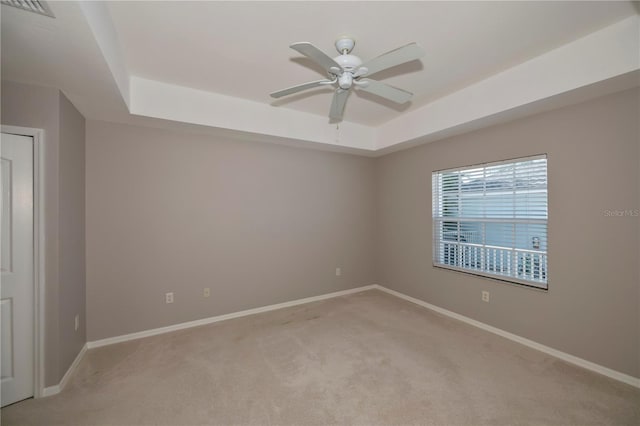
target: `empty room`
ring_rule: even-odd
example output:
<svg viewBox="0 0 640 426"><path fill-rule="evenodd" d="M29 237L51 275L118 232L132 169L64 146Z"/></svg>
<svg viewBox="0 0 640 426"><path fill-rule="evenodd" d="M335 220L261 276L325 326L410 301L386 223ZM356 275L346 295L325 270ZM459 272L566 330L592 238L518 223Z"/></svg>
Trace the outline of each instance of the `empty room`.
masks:
<svg viewBox="0 0 640 426"><path fill-rule="evenodd" d="M0 340L2 425L640 425L640 2L627 1L552 2L376 1L75 1L1 0L1 234Z"/></svg>

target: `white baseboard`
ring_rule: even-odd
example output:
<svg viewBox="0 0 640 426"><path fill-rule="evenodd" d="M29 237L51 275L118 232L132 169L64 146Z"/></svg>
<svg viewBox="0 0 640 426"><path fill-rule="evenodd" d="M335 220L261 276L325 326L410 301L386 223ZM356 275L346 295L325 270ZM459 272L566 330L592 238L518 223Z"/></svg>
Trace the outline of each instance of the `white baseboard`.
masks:
<svg viewBox="0 0 640 426"><path fill-rule="evenodd" d="M421 300L387 288L376 284L374 288L447 316L474 326L540 351L570 363L638 388L640 388L640 379L624 373L619 372L575 356L522 337L448 310L428 303Z"/></svg>
<svg viewBox="0 0 640 426"><path fill-rule="evenodd" d="M84 356L88 348L88 344L86 342L60 381L60 383L54 386L44 387L40 393L40 397L45 397L54 395L62 391L65 387L77 368L80 362Z"/></svg>
<svg viewBox="0 0 640 426"><path fill-rule="evenodd" d="M423 301L377 284L355 288L266 306L177 324L88 342L84 347L61 381L59 385L49 387L44 389L43 396L52 395L59 392L64 386L87 349L94 348L137 339L208 324L289 307L337 297L369 290L376 289L476 327L540 351L570 363L630 385L640 389L640 379L611 369L503 330Z"/></svg>
<svg viewBox="0 0 640 426"><path fill-rule="evenodd" d="M204 325L226 320L275 310L327 299L360 292L377 288L374 284L351 289L285 302L241 311L197 320L186 322L164 327L147 330L93 341L87 343L87 347L90 349L113 344L142 338L170 332Z"/></svg>
<svg viewBox="0 0 640 426"><path fill-rule="evenodd" d="M43 388L42 392L41 393L41 397L46 397L54 395L59 393L60 391L60 386L59 384L57 385L51 386Z"/></svg>
<svg viewBox="0 0 640 426"><path fill-rule="evenodd" d="M45 397L54 395L60 393L66 386L79 364L88 349L94 348L169 332L194 327L231 319L284 308L313 302L374 289L376 285L369 285L360 287L286 302L232 313L178 324L165 327L148 330L85 343L81 350L76 357L61 380L59 384L43 388L40 393L39 397Z"/></svg>

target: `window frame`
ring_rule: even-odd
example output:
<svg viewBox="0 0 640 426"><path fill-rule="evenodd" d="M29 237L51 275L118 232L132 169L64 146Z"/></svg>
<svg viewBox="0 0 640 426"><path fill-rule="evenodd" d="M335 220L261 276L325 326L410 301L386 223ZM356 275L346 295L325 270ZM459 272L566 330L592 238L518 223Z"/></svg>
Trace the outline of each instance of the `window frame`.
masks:
<svg viewBox="0 0 640 426"><path fill-rule="evenodd" d="M548 266L549 246L549 194L548 187L549 165L548 154L539 154L462 166L432 171L432 267L454 271L517 285L543 291L548 291L550 282ZM445 255L445 247L447 241L444 237L445 232L446 215L437 214L448 207L444 201L442 184L437 178L447 173L468 171L496 166L521 163L544 159L545 184L544 188L546 212L543 219L524 218L520 216L502 218L465 216L457 216L448 222L457 222L456 239L449 249L454 248L459 251L462 247L477 246L480 250L482 258L481 264L483 269L462 267L457 265L439 262ZM518 248L516 241L509 245L492 246L486 243L487 232L486 223L511 224L515 227L517 223L536 224L544 225L545 230L544 241L547 250ZM486 260L484 258L487 248L510 252L514 261L513 270L509 269L509 274L493 272L485 269ZM518 257L519 253L532 253L531 258L535 259L537 253L538 260L544 262L536 264L538 273L543 275L544 280L533 280L523 279L513 275L514 271L520 266ZM482 244L461 244L461 227L462 223L475 222L481 225ZM459 257L465 257L455 253L454 258L459 264ZM486 189L481 197L484 199L487 195ZM485 188L487 180L483 177L483 184ZM514 201L516 200L516 189L513 193ZM463 190L459 190L453 194L461 194Z"/></svg>

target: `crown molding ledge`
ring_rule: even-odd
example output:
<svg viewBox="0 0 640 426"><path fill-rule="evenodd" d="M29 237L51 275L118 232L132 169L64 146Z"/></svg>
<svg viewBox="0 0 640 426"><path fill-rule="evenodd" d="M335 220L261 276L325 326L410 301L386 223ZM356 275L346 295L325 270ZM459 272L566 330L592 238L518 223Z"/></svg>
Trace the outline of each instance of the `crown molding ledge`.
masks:
<svg viewBox="0 0 640 426"><path fill-rule="evenodd" d="M129 73L124 59L124 55L118 40L117 34L108 9L104 2L96 1L79 1L77 3L84 16L89 27L111 73L122 98L127 106L130 107L130 98Z"/></svg>
<svg viewBox="0 0 640 426"><path fill-rule="evenodd" d="M267 103L253 101L138 77L128 73L111 17L96 5L81 1L81 8L131 115L208 127L213 130L248 135L256 140L294 145L322 147L370 156L377 156L536 113L571 104L640 85L640 15L632 16L476 83L376 127L371 127L345 121L337 125L328 123L327 117L273 106Z"/></svg>
<svg viewBox="0 0 640 426"><path fill-rule="evenodd" d="M515 109L520 109L520 116L562 106L561 96L568 95L565 104L606 94L606 92L640 85L640 80L637 75L640 65L640 15L635 15L527 61L403 115L379 127L376 134L375 150L379 151L404 144L425 142L449 136L459 127L469 132L469 124L474 123L475 128L493 124L503 115L512 116ZM617 84L596 84L618 79ZM553 99L542 108L541 102ZM575 92L579 90L584 91L579 97Z"/></svg>
<svg viewBox="0 0 640 426"><path fill-rule="evenodd" d="M129 110L133 114L157 118L275 137L332 145L338 147L359 149L365 151L372 151L375 129L350 122L342 122L338 125L326 123L329 118L283 108L277 108L267 104L161 82L132 76L129 84L131 97Z"/></svg>

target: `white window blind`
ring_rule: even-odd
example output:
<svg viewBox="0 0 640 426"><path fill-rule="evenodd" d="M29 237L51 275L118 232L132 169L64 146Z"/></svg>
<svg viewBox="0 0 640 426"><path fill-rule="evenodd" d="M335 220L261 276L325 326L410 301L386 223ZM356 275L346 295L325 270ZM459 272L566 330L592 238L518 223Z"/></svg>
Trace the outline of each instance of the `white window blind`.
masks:
<svg viewBox="0 0 640 426"><path fill-rule="evenodd" d="M547 183L547 162L546 155L434 172L432 176L433 216L433 259L434 265L546 289L548 280L547 266L547 230L548 208Z"/></svg>

